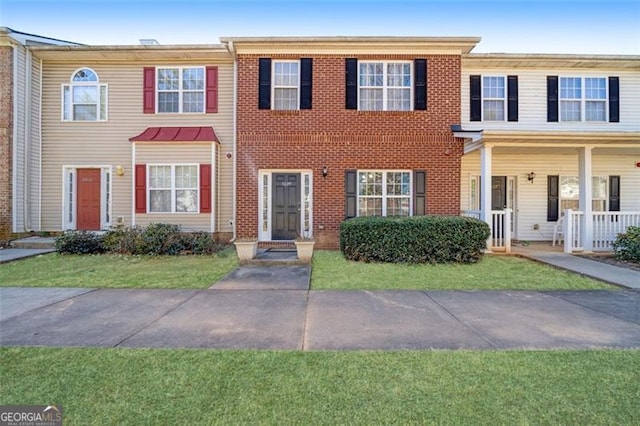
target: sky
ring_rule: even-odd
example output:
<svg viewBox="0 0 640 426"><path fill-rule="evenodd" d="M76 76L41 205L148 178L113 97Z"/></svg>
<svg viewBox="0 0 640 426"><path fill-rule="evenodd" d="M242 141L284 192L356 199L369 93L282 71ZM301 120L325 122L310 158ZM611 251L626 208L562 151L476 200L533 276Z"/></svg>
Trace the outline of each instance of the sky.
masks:
<svg viewBox="0 0 640 426"><path fill-rule="evenodd" d="M0 24L18 31L86 44L101 45L139 45L139 39L156 39L162 44L216 44L222 36L470 36L483 38L473 52L480 53L640 54L640 0L390 0L234 0L0 0Z"/></svg>

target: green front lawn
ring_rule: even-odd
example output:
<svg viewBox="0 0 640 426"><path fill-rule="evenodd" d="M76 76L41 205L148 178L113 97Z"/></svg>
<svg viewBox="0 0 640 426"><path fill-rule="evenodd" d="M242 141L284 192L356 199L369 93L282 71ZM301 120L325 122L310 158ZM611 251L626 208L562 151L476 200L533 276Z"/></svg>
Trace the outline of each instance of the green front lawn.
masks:
<svg viewBox="0 0 640 426"><path fill-rule="evenodd" d="M316 251L314 254L311 285L312 290L393 290L406 289L429 290L558 290L617 289L615 287L599 281L524 259L512 256L486 255L476 264L445 265L417 264L363 263L348 261L337 251Z"/></svg>
<svg viewBox="0 0 640 426"><path fill-rule="evenodd" d="M109 288L207 288L238 266L234 248L228 248L214 255L166 256L83 255L61 255L54 253L0 265L0 286L90 287Z"/></svg>
<svg viewBox="0 0 640 426"><path fill-rule="evenodd" d="M26 404L59 404L63 406L64 423L68 425L139 424L563 424L640 424L640 350L576 351L484 351L320 352L90 349L1 348L0 353L0 403L9 405Z"/></svg>

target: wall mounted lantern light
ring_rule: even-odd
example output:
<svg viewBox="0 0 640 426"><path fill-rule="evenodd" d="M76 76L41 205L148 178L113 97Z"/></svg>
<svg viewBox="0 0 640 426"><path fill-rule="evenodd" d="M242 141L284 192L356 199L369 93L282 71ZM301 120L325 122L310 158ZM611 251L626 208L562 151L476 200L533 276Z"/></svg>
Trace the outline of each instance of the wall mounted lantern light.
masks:
<svg viewBox="0 0 640 426"><path fill-rule="evenodd" d="M118 176L124 176L124 170L123 166L119 165L116 165L115 168L115 174Z"/></svg>
<svg viewBox="0 0 640 426"><path fill-rule="evenodd" d="M536 176L536 174L535 172L531 172L527 174L527 180L531 183L533 183Z"/></svg>
<svg viewBox="0 0 640 426"><path fill-rule="evenodd" d="M328 174L328 170L327 166L324 166L323 170L322 168L322 174L323 178L326 178Z"/></svg>

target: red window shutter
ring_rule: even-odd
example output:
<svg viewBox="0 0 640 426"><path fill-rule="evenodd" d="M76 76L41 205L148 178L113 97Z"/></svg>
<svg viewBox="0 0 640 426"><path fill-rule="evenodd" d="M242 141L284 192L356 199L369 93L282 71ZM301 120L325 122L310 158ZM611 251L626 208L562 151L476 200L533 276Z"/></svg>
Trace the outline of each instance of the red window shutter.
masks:
<svg viewBox="0 0 640 426"><path fill-rule="evenodd" d="M206 69L206 113L218 113L218 66L207 66Z"/></svg>
<svg viewBox="0 0 640 426"><path fill-rule="evenodd" d="M143 113L148 114L155 114L155 67L144 67L144 71L143 74L144 78L143 87Z"/></svg>
<svg viewBox="0 0 640 426"><path fill-rule="evenodd" d="M212 211L211 198L212 200L211 177L211 164L200 164L200 213L211 213Z"/></svg>
<svg viewBox="0 0 640 426"><path fill-rule="evenodd" d="M146 213L146 164L135 164L135 213Z"/></svg>

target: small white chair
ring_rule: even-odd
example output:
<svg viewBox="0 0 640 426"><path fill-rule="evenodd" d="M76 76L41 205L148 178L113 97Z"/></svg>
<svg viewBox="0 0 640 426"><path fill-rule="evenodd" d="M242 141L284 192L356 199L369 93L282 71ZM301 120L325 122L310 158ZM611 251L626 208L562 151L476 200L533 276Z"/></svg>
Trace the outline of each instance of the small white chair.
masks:
<svg viewBox="0 0 640 426"><path fill-rule="evenodd" d="M555 246L557 241L560 245L561 244L564 238L563 229L563 221L564 217L562 215L557 221L553 229L553 237L552 246Z"/></svg>

